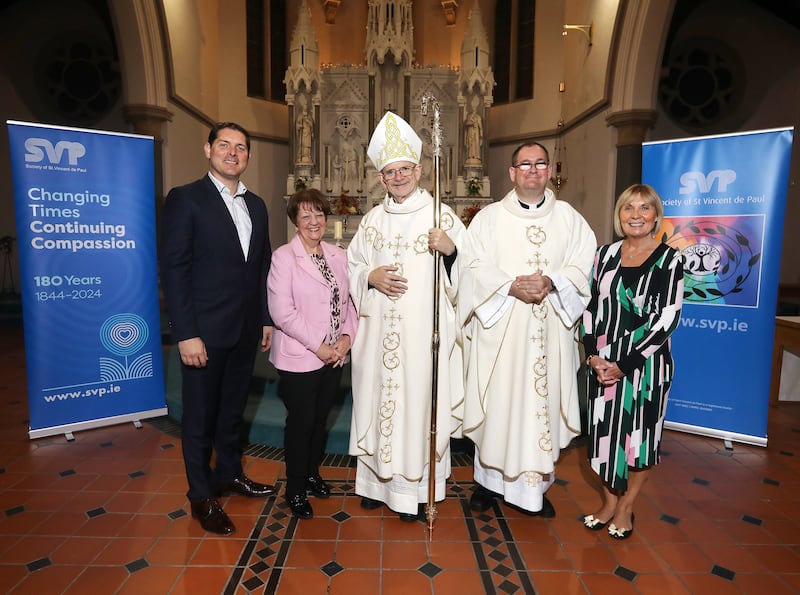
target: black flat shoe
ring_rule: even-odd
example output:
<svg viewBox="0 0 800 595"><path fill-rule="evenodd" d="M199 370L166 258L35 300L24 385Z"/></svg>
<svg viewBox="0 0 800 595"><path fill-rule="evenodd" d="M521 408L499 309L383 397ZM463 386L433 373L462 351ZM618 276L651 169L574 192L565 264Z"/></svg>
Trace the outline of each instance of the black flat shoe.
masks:
<svg viewBox="0 0 800 595"><path fill-rule="evenodd" d="M370 510L374 510L382 507L384 502L366 497L362 497L360 505L362 509Z"/></svg>
<svg viewBox="0 0 800 595"><path fill-rule="evenodd" d="M287 502L294 516L303 519L309 519L313 517L313 510L310 503L304 494L299 494L287 498Z"/></svg>
<svg viewBox="0 0 800 595"><path fill-rule="evenodd" d="M319 476L310 476L307 480L306 488L307 492L319 498L329 498L331 493L331 487Z"/></svg>
<svg viewBox="0 0 800 595"><path fill-rule="evenodd" d="M597 531L601 530L607 526L609 521L602 522L598 518L591 514L583 517L583 523L585 528L591 531Z"/></svg>
<svg viewBox="0 0 800 595"><path fill-rule="evenodd" d="M613 523L609 526L608 531L609 536L617 540L624 540L630 538L634 531L634 524L635 516L633 513L631 516L631 526L629 529L619 528Z"/></svg>
<svg viewBox="0 0 800 595"><path fill-rule="evenodd" d="M469 506L472 511L483 512L487 510L491 507L495 494L482 486L478 484L470 497Z"/></svg>

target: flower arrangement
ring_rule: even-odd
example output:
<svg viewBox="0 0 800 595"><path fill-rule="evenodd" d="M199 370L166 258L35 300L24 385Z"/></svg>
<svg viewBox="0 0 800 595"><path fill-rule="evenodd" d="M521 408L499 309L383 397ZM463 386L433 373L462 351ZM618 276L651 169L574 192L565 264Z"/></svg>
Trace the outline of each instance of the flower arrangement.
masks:
<svg viewBox="0 0 800 595"><path fill-rule="evenodd" d="M295 180L294 184L294 188L296 192L302 191L307 188L308 178L303 176L298 176Z"/></svg>
<svg viewBox="0 0 800 595"><path fill-rule="evenodd" d="M482 185L480 179L476 177L468 179L466 187L468 195L473 197L480 196L482 188Z"/></svg>
<svg viewBox="0 0 800 595"><path fill-rule="evenodd" d="M334 199L331 203L331 210L333 215L342 215L357 214L359 211L359 201L358 197L350 196L343 192L338 198Z"/></svg>
<svg viewBox="0 0 800 595"><path fill-rule="evenodd" d="M464 208L460 217L461 220L465 226L469 226L470 223L476 214L481 210L481 206L477 203L473 203L472 205L464 207Z"/></svg>

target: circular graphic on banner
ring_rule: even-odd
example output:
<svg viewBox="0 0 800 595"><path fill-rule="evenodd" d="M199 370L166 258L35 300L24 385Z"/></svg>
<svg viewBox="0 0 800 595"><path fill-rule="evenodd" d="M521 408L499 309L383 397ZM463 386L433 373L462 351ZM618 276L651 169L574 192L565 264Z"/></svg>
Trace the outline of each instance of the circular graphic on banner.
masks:
<svg viewBox="0 0 800 595"><path fill-rule="evenodd" d="M695 303L757 307L760 282L761 253L760 248L763 242L764 216L709 216L705 217L666 217L661 229L661 240L680 251L683 258L684 280L684 301Z"/></svg>
<svg viewBox="0 0 800 595"><path fill-rule="evenodd" d="M105 320L100 330L100 341L109 352L119 356L128 356L134 354L142 348L148 339L149 331L146 321L137 315L130 313L125 313L112 316Z"/></svg>

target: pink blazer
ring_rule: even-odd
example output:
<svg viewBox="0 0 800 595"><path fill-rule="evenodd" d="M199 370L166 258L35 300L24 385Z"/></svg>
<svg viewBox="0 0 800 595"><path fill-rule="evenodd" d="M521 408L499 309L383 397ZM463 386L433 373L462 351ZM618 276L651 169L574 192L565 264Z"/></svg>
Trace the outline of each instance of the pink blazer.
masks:
<svg viewBox="0 0 800 595"><path fill-rule="evenodd" d="M324 363L316 356L316 352L329 333L331 290L319 270L305 250L298 235L288 243L282 246L273 253L267 284L269 310L274 323L273 339L269 359L277 369L294 372L312 371L323 367ZM322 241L321 246L325 258L336 279L339 288L340 308L342 315L341 334L348 334L353 344L357 328L357 314L349 292L347 253L343 249Z"/></svg>

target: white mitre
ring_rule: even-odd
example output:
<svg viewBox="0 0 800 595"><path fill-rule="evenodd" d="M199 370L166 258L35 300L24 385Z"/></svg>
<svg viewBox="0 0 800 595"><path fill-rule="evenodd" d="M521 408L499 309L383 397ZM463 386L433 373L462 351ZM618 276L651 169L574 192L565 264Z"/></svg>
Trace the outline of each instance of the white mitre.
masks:
<svg viewBox="0 0 800 595"><path fill-rule="evenodd" d="M386 166L397 161L406 161L419 164L421 155L422 141L409 124L401 117L391 112L387 112L379 122L372 136L367 150L367 154L378 172Z"/></svg>

